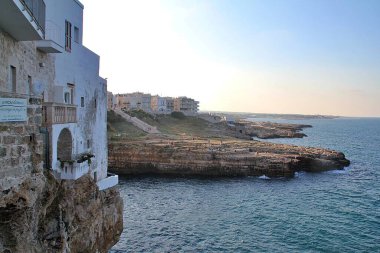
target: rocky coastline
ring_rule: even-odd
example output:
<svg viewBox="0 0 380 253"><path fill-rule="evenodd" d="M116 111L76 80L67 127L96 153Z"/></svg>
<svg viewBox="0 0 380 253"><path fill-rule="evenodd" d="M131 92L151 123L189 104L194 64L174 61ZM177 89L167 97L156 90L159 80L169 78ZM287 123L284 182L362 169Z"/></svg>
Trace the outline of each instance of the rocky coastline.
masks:
<svg viewBox="0 0 380 253"><path fill-rule="evenodd" d="M307 137L307 135L301 132L306 128L311 128L311 125L301 124L290 124L269 122L267 121L263 122L259 122L253 121L255 122L244 120L240 120L236 123L229 127L237 132L237 136L236 137L244 139L249 139L256 138L263 139L286 138L300 138Z"/></svg>
<svg viewBox="0 0 380 253"><path fill-rule="evenodd" d="M209 177L226 176L260 176L265 175L269 177L293 177L297 171L315 172L336 169L342 169L350 164L343 153L326 149L303 147L256 141L247 141L232 139L227 140L185 139L165 139L152 137L145 140L125 142L114 142L109 144L109 167L111 171L120 175L140 175L147 174L185 176L205 176Z"/></svg>
<svg viewBox="0 0 380 253"><path fill-rule="evenodd" d="M107 252L117 241L123 229L123 220L122 215L123 203L118 190L114 187L103 191L99 191L95 181L87 175L75 181L58 180L48 171L43 172L35 172L28 176L4 179L1 181L0 202L0 252Z"/></svg>

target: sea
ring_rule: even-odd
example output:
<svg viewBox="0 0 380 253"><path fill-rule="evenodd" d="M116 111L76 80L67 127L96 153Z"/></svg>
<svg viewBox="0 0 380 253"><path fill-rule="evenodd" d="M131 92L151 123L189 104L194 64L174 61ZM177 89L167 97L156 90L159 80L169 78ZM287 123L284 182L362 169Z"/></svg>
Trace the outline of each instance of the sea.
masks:
<svg viewBox="0 0 380 253"><path fill-rule="evenodd" d="M294 178L272 178L264 177L230 178L170 178L156 177L120 178L120 190L124 203L124 230L119 241L110 251L111 253L132 252L380 252L380 118L348 118L297 120L267 119L256 118L251 120L309 124L314 127L303 130L308 137L300 139L277 139L270 142L327 148L342 151L351 162L350 166L343 170L335 170L318 173L299 172Z"/></svg>

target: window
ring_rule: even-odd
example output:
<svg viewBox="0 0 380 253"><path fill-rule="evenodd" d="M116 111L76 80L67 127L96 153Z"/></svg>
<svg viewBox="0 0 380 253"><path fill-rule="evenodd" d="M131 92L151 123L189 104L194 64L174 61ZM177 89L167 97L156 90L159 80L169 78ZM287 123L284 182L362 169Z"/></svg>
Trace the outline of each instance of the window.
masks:
<svg viewBox="0 0 380 253"><path fill-rule="evenodd" d="M78 27L74 27L74 41L77 43L79 43L79 28Z"/></svg>
<svg viewBox="0 0 380 253"><path fill-rule="evenodd" d="M65 23L65 47L66 51L71 52L71 45L72 33L71 31L72 27L71 23L66 20Z"/></svg>
<svg viewBox="0 0 380 253"><path fill-rule="evenodd" d="M28 80L29 94L30 94L34 93L32 91L33 86L32 88L32 77L28 75Z"/></svg>
<svg viewBox="0 0 380 253"><path fill-rule="evenodd" d="M87 149L90 149L90 140L87 140Z"/></svg>
<svg viewBox="0 0 380 253"><path fill-rule="evenodd" d="M70 104L74 104L74 91L75 85L73 84L69 84L68 82L67 86L68 90L66 93L65 91L65 103ZM68 97L66 101L66 96L69 96ZM67 95L66 95L67 92L69 94Z"/></svg>
<svg viewBox="0 0 380 253"><path fill-rule="evenodd" d="M65 104L71 104L71 98L70 100L71 97L69 92L65 92L64 95L64 100Z"/></svg>
<svg viewBox="0 0 380 253"><path fill-rule="evenodd" d="M81 97L81 107L84 107L84 97Z"/></svg>
<svg viewBox="0 0 380 253"><path fill-rule="evenodd" d="M12 88L12 92L16 92L17 85L16 78L16 67L12 66L10 66L10 81Z"/></svg>
<svg viewBox="0 0 380 253"><path fill-rule="evenodd" d="M95 98L94 103L94 107L97 108L97 100Z"/></svg>

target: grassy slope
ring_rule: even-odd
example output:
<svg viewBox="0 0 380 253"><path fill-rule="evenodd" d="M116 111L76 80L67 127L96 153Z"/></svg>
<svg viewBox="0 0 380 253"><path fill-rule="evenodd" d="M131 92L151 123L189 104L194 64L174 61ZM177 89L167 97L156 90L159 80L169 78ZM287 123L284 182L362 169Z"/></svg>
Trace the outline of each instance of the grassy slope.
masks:
<svg viewBox="0 0 380 253"><path fill-rule="evenodd" d="M132 139L138 138L146 136L146 133L125 120L123 118L112 111L108 111L107 116L107 127L108 137L112 140L116 138L119 139L121 138Z"/></svg>
<svg viewBox="0 0 380 253"><path fill-rule="evenodd" d="M164 134L177 136L181 135L201 137L216 137L225 136L225 131L224 126L210 123L202 119L195 117L174 117L170 115L160 115L154 116L144 112L145 111L133 111L127 113L130 115L138 118L153 126L157 126L158 130ZM108 117L109 135L115 136L115 134L120 133L130 138L137 138L145 136L147 134L143 132L124 120L113 112L109 112Z"/></svg>
<svg viewBox="0 0 380 253"><path fill-rule="evenodd" d="M218 130L216 125L211 124L204 120L196 117L186 117L182 119L176 118L169 115L160 115L157 119L158 123L157 125L159 130L163 133L167 134L176 135L183 135L203 137L219 136L220 134Z"/></svg>

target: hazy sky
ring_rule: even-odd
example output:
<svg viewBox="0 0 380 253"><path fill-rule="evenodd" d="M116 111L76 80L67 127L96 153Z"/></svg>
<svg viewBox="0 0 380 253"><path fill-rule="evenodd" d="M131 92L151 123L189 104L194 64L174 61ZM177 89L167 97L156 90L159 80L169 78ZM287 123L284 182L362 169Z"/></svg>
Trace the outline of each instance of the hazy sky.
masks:
<svg viewBox="0 0 380 253"><path fill-rule="evenodd" d="M139 91L166 96L179 96L184 95L200 100L200 110L213 110L280 113L324 114L354 116L380 116L380 0L316 0L312 1L298 0L214 0L81 0L84 5L84 44L101 56L101 76L108 78L108 89L114 93L123 93Z"/></svg>

